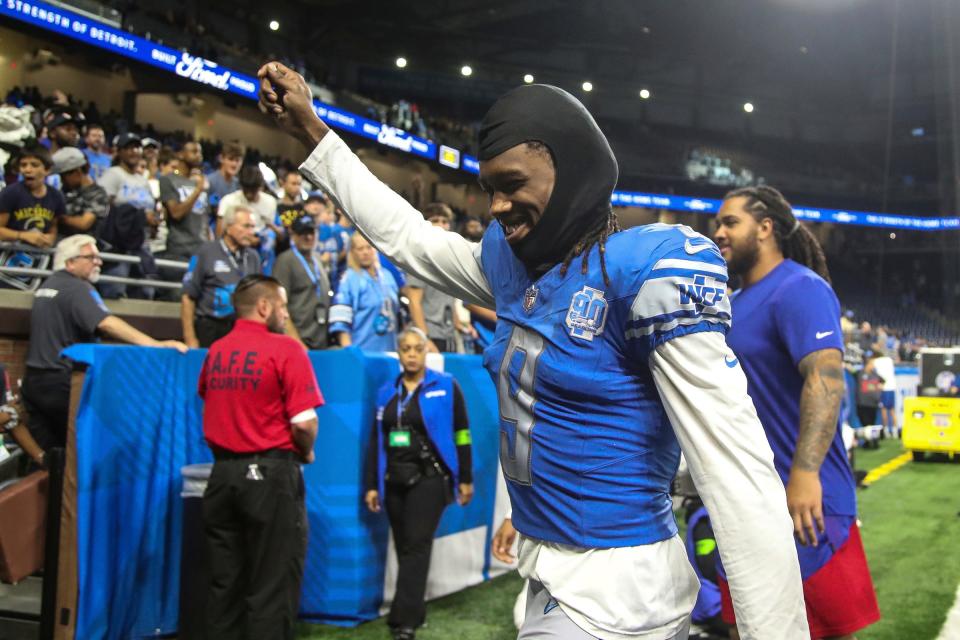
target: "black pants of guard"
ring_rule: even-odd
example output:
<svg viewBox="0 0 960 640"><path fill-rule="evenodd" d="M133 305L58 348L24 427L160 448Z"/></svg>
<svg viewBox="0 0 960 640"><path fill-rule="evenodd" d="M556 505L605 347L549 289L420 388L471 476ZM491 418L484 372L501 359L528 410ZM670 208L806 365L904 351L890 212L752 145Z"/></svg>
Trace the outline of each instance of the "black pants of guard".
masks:
<svg viewBox="0 0 960 640"><path fill-rule="evenodd" d="M307 539L307 523L304 502L304 488L299 464L291 460L255 458L216 461L203 500L204 527L210 571L210 582L206 606L206 631L208 640L233 639L293 639L297 616Z"/></svg>
<svg viewBox="0 0 960 640"><path fill-rule="evenodd" d="M235 320L233 317L223 318L197 317L195 320L195 332L199 344L201 348L208 348L217 340L225 336L232 330Z"/></svg>
<svg viewBox="0 0 960 640"><path fill-rule="evenodd" d="M425 592L433 540L440 518L447 502L447 481L442 475L423 478L410 488L387 484L385 506L393 534L398 558L398 573L395 596L387 620L389 626L416 628L423 624L426 615Z"/></svg>
<svg viewBox="0 0 960 640"><path fill-rule="evenodd" d="M27 412L27 423L28 429L40 447L46 450L52 447L65 447L69 414L71 375L68 371L27 368L22 385L22 393L24 405Z"/></svg>
<svg viewBox="0 0 960 640"><path fill-rule="evenodd" d="M456 343L454 339L447 339L433 338L432 340L440 353L452 353L456 352Z"/></svg>
<svg viewBox="0 0 960 640"><path fill-rule="evenodd" d="M877 406L871 406L857 405L857 413L861 423L864 427L878 424L877 416L879 407Z"/></svg>

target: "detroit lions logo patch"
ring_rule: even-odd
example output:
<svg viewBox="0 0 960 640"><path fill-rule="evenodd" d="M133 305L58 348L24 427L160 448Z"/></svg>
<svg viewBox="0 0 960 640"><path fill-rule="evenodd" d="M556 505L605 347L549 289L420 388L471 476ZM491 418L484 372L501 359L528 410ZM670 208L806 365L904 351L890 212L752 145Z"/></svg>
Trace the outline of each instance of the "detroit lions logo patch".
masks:
<svg viewBox="0 0 960 640"><path fill-rule="evenodd" d="M602 334L604 329L608 308L603 291L586 286L573 295L566 317L565 322L571 336L589 341Z"/></svg>

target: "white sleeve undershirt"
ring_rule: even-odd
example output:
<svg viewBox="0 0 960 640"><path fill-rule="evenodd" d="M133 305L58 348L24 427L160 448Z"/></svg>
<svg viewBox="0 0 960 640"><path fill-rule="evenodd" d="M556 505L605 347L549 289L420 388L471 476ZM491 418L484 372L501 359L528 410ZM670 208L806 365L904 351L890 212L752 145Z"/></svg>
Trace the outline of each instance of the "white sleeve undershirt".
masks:
<svg viewBox="0 0 960 640"><path fill-rule="evenodd" d="M648 362L664 406L678 438L694 482L710 516L733 599L740 635L743 640L809 639L799 564L782 482L774 467L772 452L747 391L747 381L739 364L730 369L725 359L734 359L722 333L705 332L679 337L658 346Z"/></svg>
<svg viewBox="0 0 960 640"><path fill-rule="evenodd" d="M310 408L299 413L290 420L290 424L299 424L313 420L317 419L317 415L314 408Z"/></svg>
<svg viewBox="0 0 960 640"><path fill-rule="evenodd" d="M361 161L333 131L328 132L300 168L309 181L320 186L333 197L361 232L382 252L403 269L456 298L490 308L494 305L493 294L480 265L480 244L471 242L458 234L435 227L423 218L422 214L373 175Z"/></svg>

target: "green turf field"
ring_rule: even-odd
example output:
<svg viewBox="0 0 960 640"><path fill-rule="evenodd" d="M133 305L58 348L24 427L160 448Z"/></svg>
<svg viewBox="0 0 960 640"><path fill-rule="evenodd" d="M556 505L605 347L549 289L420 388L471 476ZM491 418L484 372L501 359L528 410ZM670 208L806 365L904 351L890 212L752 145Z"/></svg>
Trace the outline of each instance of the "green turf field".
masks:
<svg viewBox="0 0 960 640"><path fill-rule="evenodd" d="M862 533L883 617L879 623L857 634L860 640L933 640L937 637L960 582L960 555L954 552L953 545L960 537L960 465L940 462L915 463L911 462L859 492ZM522 582L516 574L510 574L474 588L431 603L428 608L429 625L418 633L419 640L510 640L517 636L512 623L512 607ZM390 638L382 619L351 629L315 625L301 625L299 637L318 639L348 638L359 640L378 640ZM856 460L857 469L870 470L902 454L899 442L884 441L880 449L859 451Z"/></svg>

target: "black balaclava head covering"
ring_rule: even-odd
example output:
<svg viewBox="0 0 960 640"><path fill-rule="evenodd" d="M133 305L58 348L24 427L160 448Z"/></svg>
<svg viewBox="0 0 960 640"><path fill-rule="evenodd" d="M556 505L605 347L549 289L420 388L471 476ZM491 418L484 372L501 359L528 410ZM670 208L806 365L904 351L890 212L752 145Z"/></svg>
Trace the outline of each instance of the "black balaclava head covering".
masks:
<svg viewBox="0 0 960 640"><path fill-rule="evenodd" d="M497 100L484 117L479 134L479 161L487 161L517 145L531 141L539 141L549 148L554 161L556 176L553 192L541 219L522 241L511 246L516 256L531 270L560 263L573 246L587 233L606 223L611 207L610 199L618 177L618 165L607 140L584 105L564 90L550 85L525 85L512 90Z"/></svg>

